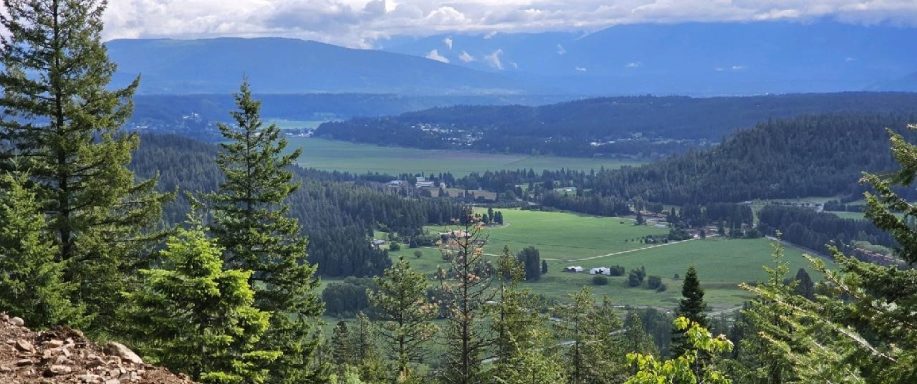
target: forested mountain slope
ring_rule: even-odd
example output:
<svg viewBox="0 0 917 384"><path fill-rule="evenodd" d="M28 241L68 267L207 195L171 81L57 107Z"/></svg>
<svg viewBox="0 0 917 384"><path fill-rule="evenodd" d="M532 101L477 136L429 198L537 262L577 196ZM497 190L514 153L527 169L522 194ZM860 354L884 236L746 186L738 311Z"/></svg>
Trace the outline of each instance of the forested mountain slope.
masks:
<svg viewBox="0 0 917 384"><path fill-rule="evenodd" d="M291 214L298 219L309 239L309 261L319 263L319 274L326 276L365 276L378 274L391 263L387 253L369 246L373 230L382 228L393 231L406 238L418 236L424 224L448 224L453 217L459 217L459 207L447 201L430 199L409 199L387 190L377 183L356 180L350 175L309 170L294 167L294 175L304 183L290 198ZM144 135L131 167L139 177L145 178L160 174L159 188L168 191L206 193L214 191L223 179L214 161L218 147L173 135ZM171 223L180 223L189 207L187 200L179 196L177 201L166 207L166 220Z"/></svg>
<svg viewBox="0 0 917 384"><path fill-rule="evenodd" d="M571 156L613 156L617 155L648 156L678 152L719 141L733 132L773 119L820 114L917 114L917 93L837 93L832 94L802 94L767 96L698 98L682 97L622 97L589 99L535 107L525 106L459 106L433 109L380 118L360 118L342 122L326 122L315 132L318 136L349 141L426 148L464 148L482 151L549 154Z"/></svg>
<svg viewBox="0 0 917 384"><path fill-rule="evenodd" d="M888 136L886 128L905 133L906 137L913 138L915 134L906 132L908 122L917 121L916 116L809 116L763 123L752 129L738 133L713 149L688 153L644 166L603 172L597 175L593 189L604 196L641 197L649 201L675 203L733 202L756 199L854 194L862 190L857 182L863 171L882 171L895 169L896 165L888 149Z"/></svg>

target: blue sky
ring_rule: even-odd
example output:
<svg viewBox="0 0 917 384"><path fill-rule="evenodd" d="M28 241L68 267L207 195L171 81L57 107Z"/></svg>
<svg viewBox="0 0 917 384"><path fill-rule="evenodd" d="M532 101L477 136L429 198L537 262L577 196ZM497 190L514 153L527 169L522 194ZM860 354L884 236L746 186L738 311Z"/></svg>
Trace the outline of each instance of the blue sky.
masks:
<svg viewBox="0 0 917 384"><path fill-rule="evenodd" d="M619 24L646 23L668 23L688 21L744 21L789 20L804 22L822 18L857 24L887 24L917 26L917 0L667 0L576 0L558 1L536 0L217 0L110 0L106 16L106 38L189 38L231 36L277 36L309 39L353 47L372 48L389 37L403 35L423 36L444 33L475 33L563 31L592 31Z"/></svg>

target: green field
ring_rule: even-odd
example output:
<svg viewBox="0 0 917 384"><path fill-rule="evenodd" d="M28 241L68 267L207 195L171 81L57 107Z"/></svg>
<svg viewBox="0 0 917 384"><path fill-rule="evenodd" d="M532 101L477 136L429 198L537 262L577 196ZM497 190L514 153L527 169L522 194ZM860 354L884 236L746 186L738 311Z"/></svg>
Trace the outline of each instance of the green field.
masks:
<svg viewBox="0 0 917 384"><path fill-rule="evenodd" d="M499 253L504 245L509 245L514 252L532 244L541 251L542 258L548 260L549 272L538 282L527 283L523 286L549 297L562 298L586 285L591 285L591 276L586 273L562 273L562 267L576 265L586 268L621 264L628 269L644 266L648 275L658 275L669 288L664 292L626 287L626 277L612 277L609 286L592 286L595 294L607 294L618 304L674 308L680 296L681 281L673 278L676 273L682 276L690 265L694 265L706 291L706 298L712 309L719 310L737 307L750 296L737 287L740 282L763 280L765 276L762 266L771 262L771 245L767 239L718 239L692 240L649 248L644 244L629 240L648 234L668 233L666 229L633 225L630 219L593 217L561 212L548 212L503 210L506 226L486 229L490 241L484 252L492 255ZM415 268L432 274L438 265L445 265L437 248L420 248L423 255L415 259L414 250L404 247L399 252L392 252L393 259L403 255ZM793 275L799 267L805 267L816 277L799 250L790 248L785 251ZM432 227L430 231L438 231L442 228Z"/></svg>
<svg viewBox="0 0 917 384"><path fill-rule="evenodd" d="M386 147L332 140L298 137L289 137L290 148L300 148L304 151L298 163L303 167L324 170L333 170L357 173L375 172L392 174L409 173L439 173L448 171L459 177L474 172L483 172L487 170L518 169L534 169L538 171L545 169L558 169L562 168L580 170L617 168L624 165L634 165L640 162L609 159L575 158L541 156L492 154L452 150L427 150L398 147Z"/></svg>

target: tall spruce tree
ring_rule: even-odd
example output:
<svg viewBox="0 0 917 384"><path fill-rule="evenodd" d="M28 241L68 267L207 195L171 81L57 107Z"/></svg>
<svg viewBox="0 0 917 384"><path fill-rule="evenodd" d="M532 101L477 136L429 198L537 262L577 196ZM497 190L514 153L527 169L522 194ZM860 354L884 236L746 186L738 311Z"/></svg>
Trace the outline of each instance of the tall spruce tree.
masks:
<svg viewBox="0 0 917 384"><path fill-rule="evenodd" d="M226 179L212 197L214 222L211 229L221 246L225 249L224 260L227 267L253 271L249 283L255 291L255 307L273 313L269 330L262 341L263 347L284 353L271 368L270 383L299 383L317 381L324 372L312 362L318 343L316 331L317 318L322 312L322 306L314 292L318 283L314 276L315 268L306 261L307 241L300 235L300 227L296 219L289 217L288 196L299 187L289 169L302 152L298 149L285 154L287 143L277 125L264 126L260 118L260 102L253 98L248 82L244 81L236 97L237 111L231 112L236 124L220 124L219 128L227 143L222 143L217 162Z"/></svg>
<svg viewBox="0 0 917 384"><path fill-rule="evenodd" d="M0 127L0 152L0 168L10 169L14 161L30 172L56 245L55 261L65 262L64 280L78 284L73 296L75 303L86 305L89 312L106 321L94 322L93 327L104 328L119 322L110 321L121 301L117 293L124 290L127 276L146 261L153 234L145 230L160 219L162 201L168 196L155 193L155 180L137 182L127 167L139 142L137 135L121 133L120 129L133 110L131 99L140 78L123 89L110 90L108 86L116 67L109 59L102 40L104 0L4 0L5 12L0 18L4 31L0 53L0 106L4 113Z"/></svg>
<svg viewBox="0 0 917 384"><path fill-rule="evenodd" d="M684 277L682 291L682 298L676 311L676 317L684 317L702 327L707 328L707 319L705 313L707 306L703 299L704 295L704 291L700 286L699 280L694 266L690 266ZM676 329L673 329L673 338L670 351L672 356L679 356L688 350L692 347L684 337L686 329Z"/></svg>
<svg viewBox="0 0 917 384"><path fill-rule="evenodd" d="M280 352L261 349L257 343L267 330L270 314L254 307L254 293L247 284L251 271L223 270L221 249L210 240L198 224L189 229L179 229L176 234L168 239L165 249L161 253L162 267L141 271L143 278L139 290L127 295L133 305L130 309L134 334L144 354L172 369L187 373L204 383L265 383L268 372L265 367L279 356Z"/></svg>
<svg viewBox="0 0 917 384"><path fill-rule="evenodd" d="M383 276L375 278L378 290L368 292L370 302L381 323L381 334L389 353L389 359L395 363L395 370L390 378L394 381L405 382L413 376L412 365L422 361L425 352L423 345L436 334L436 326L430 322L435 317L437 310L436 306L428 301L426 294L429 283L424 275L411 269L410 264L402 257L394 264L385 270Z"/></svg>
<svg viewBox="0 0 917 384"><path fill-rule="evenodd" d="M56 261L57 247L50 239L46 227L45 219L33 192L26 188L26 178L7 173L0 177L0 247L0 310L28 319L30 325L34 327L45 327L66 323L73 325L80 325L82 309L69 301L74 285L61 281L65 263Z"/></svg>
<svg viewBox="0 0 917 384"><path fill-rule="evenodd" d="M571 303L561 310L561 320L558 324L560 335L571 342L569 349L566 354L566 362L568 384L620 382L626 374L626 352L622 349L616 333L622 326L620 319L614 311L608 298L604 297L601 304L597 305L590 290L586 287L571 296Z"/></svg>

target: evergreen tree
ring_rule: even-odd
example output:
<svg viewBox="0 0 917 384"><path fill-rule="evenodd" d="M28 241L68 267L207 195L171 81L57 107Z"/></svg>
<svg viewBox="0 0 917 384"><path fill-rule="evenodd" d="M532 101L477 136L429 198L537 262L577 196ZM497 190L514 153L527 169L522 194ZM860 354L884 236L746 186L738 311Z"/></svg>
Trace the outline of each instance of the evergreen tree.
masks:
<svg viewBox="0 0 917 384"><path fill-rule="evenodd" d="M628 352L638 353L648 355L657 355L656 347L652 339L646 332L640 315L634 310L629 310L624 322L624 332L621 341L623 349Z"/></svg>
<svg viewBox="0 0 917 384"><path fill-rule="evenodd" d="M536 281L540 279L542 268L539 250L533 246L529 246L520 251L517 257L524 267L525 271L525 281Z"/></svg>
<svg viewBox="0 0 917 384"><path fill-rule="evenodd" d="M500 283L498 292L496 310L491 311L492 325L495 335L496 359L493 370L488 373L496 383L527 383L560 382L564 381L564 370L556 353L556 342L544 325L546 320L536 311L532 310L536 305L534 298L529 291L518 287L524 276L524 265L512 255L508 247L504 247L503 251L497 263L496 270Z"/></svg>
<svg viewBox="0 0 917 384"><path fill-rule="evenodd" d="M814 299L815 291L814 284L810 276L804 268L800 268L794 278L796 282L795 288L794 292L808 299Z"/></svg>
<svg viewBox="0 0 917 384"><path fill-rule="evenodd" d="M381 323L381 335L389 351L390 360L395 361L396 371L391 377L399 381L405 381L413 376L411 364L422 361L424 354L423 344L435 336L436 328L430 321L436 316L436 306L428 301L426 294L429 284L424 275L411 269L410 264L401 257L398 262L386 269L382 276L375 279L379 289L368 293L370 301Z"/></svg>
<svg viewBox="0 0 917 384"><path fill-rule="evenodd" d="M7 143L0 148L0 168L11 169L13 161L29 170L56 246L55 262L65 262L64 281L78 284L72 298L100 320L91 325L92 329L108 328L120 322L111 321L121 301L116 293L124 290L127 277L148 259L150 241L158 235L147 230L161 217L161 204L168 196L154 192L155 179L137 182L127 167L140 140L135 134L124 134L119 130L132 112L131 98L138 84L138 79L125 88L110 90L108 85L117 68L109 59L102 41L102 16L107 2L103 0L4 0L4 12L0 20L5 31L0 52L0 106L4 113L0 127L0 140Z"/></svg>
<svg viewBox="0 0 917 384"><path fill-rule="evenodd" d="M694 266L690 266L684 277L682 291L682 298L675 312L677 317L684 317L693 322L698 324L702 327L707 327L707 319L704 313L706 310L706 304L703 299L704 292L700 285ZM673 329L673 335L671 347L671 355L676 357L681 355L688 350L691 346L685 338L685 330Z"/></svg>
<svg viewBox="0 0 917 384"><path fill-rule="evenodd" d="M74 287L73 284L62 282L64 263L55 261L57 253L57 245L49 239L44 216L33 192L26 188L24 178L7 173L0 177L0 257L0 310L28 319L30 325L37 327L47 327L60 324L80 325L82 308L73 305L69 299Z"/></svg>
<svg viewBox="0 0 917 384"><path fill-rule="evenodd" d="M260 116L260 103L254 99L247 81L243 83L236 98L238 110L232 113L236 125L219 124L219 128L227 143L221 143L222 150L216 161L226 178L216 193L212 195L214 219L212 230L221 246L225 248L224 261L228 267L253 271L248 282L255 291L256 308L273 313L269 330L262 341L263 348L280 350L284 355L272 365L270 383L301 383L317 380L322 373L311 364L316 347L315 320L322 312L321 304L314 292L318 282L314 277L315 268L306 262L307 242L301 235L297 220L289 217L289 207L285 200L298 188L298 183L294 183L289 168L301 154L299 149L285 155L287 142L276 125L263 126Z"/></svg>
<svg viewBox="0 0 917 384"><path fill-rule="evenodd" d="M344 371L345 367L353 363L354 352L350 333L346 321L339 321L333 329L331 339L331 357L336 369L335 370L338 375L344 375Z"/></svg>
<svg viewBox="0 0 917 384"><path fill-rule="evenodd" d="M165 249L161 252L162 268L141 270L142 279L137 292L126 294L132 304L131 313L133 330L142 352L155 362L185 373L204 383L264 383L269 372L264 367L279 356L281 352L259 349L259 340L267 331L270 314L254 307L254 293L249 286L250 271L222 269L221 248L208 239L200 226L196 225L190 229L178 229L177 234L167 240Z"/></svg>
<svg viewBox="0 0 917 384"><path fill-rule="evenodd" d="M567 370L568 382L572 384L616 382L621 380L626 372L625 353L615 335L622 325L620 320L614 311L607 297L603 298L601 305L597 305L589 289L585 287L571 296L572 302L561 310L561 320L558 324L560 336L570 341L570 347L566 354L565 366Z"/></svg>
<svg viewBox="0 0 917 384"><path fill-rule="evenodd" d="M491 265L486 261L483 249L486 243L483 224L470 208L466 208L464 216L458 221L463 224L451 232L450 239L442 245L443 256L452 261L451 269L447 275L440 277L442 294L448 300L446 317L447 325L444 334L445 344L448 349L444 356L444 382L455 384L468 384L480 382L482 369L482 354L492 345L492 339L485 332L483 311L486 303L492 301L496 292L491 286L494 276Z"/></svg>

